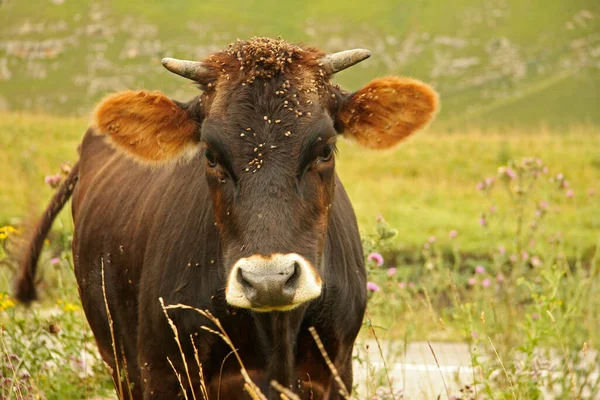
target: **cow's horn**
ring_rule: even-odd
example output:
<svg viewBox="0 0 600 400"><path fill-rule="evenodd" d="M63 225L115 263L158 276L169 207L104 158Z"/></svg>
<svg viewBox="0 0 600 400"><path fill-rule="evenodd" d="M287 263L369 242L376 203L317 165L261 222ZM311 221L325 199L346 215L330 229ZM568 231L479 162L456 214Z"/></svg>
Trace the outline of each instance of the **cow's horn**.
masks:
<svg viewBox="0 0 600 400"><path fill-rule="evenodd" d="M321 59L323 66L327 69L329 73L334 74L352 66L370 57L371 54L369 50L363 49L354 49L328 54Z"/></svg>
<svg viewBox="0 0 600 400"><path fill-rule="evenodd" d="M194 61L182 60L171 58L162 58L162 65L168 70L183 77L202 83L206 80L208 72L207 68L203 64L202 62Z"/></svg>

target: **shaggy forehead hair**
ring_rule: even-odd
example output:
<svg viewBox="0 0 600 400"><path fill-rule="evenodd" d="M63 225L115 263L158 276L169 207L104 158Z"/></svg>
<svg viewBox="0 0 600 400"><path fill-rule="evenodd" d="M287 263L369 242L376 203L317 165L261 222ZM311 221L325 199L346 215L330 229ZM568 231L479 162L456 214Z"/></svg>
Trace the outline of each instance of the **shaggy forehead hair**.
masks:
<svg viewBox="0 0 600 400"><path fill-rule="evenodd" d="M204 93L202 101L211 113L222 113L233 95L246 87L254 87L261 84L269 91L263 95L281 96L287 100L286 105L289 111L303 112L292 106L301 100L309 105L326 95L330 88L329 81L330 75L325 69L321 60L325 53L314 47L295 45L280 39L263 38L256 37L246 41L233 42L226 50L213 53L202 62L209 71L208 78L200 86Z"/></svg>

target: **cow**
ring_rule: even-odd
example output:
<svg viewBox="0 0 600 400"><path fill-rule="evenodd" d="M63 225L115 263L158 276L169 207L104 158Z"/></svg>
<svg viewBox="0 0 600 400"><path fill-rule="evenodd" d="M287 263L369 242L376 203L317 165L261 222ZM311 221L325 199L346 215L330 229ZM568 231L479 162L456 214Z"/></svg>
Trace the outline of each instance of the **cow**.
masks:
<svg viewBox="0 0 600 400"><path fill-rule="evenodd" d="M169 71L196 82L201 94L187 102L174 101L160 92L128 91L110 95L100 102L79 148L79 158L39 222L25 252L16 284L16 297L27 304L36 298L34 275L42 244L55 216L71 196L74 231L72 247L75 273L82 305L101 355L111 370L119 396L134 399L171 399L175 398L250 399L239 364L230 347L217 335L201 327L217 330L215 324L191 309L164 309L162 305L182 304L213 313L229 336L250 378L269 400L280 396L270 385L273 380L303 399L342 399L340 380L348 390L352 389L352 351L367 305L366 272L355 212L335 170L336 142L341 136L369 149L389 149L430 122L438 110L438 95L431 87L415 79L394 76L375 79L356 92L348 92L330 82L333 75L371 56L368 50L358 49L327 54L312 46L292 44L280 39L254 38L234 43L198 62L166 58L161 62ZM310 334L312 326L321 339L322 350ZM325 361L323 349L337 373Z"/></svg>

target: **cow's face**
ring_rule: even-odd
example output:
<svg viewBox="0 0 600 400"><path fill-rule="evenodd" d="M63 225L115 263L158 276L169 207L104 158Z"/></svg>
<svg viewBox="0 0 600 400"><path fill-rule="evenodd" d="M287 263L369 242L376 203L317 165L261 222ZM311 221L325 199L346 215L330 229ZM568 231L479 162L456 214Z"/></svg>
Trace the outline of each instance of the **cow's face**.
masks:
<svg viewBox="0 0 600 400"><path fill-rule="evenodd" d="M203 90L203 95L187 104L178 104L158 93L124 93L107 98L96 111L96 129L110 135L113 143L144 162L162 162L201 152L205 166L205 178L210 188L215 215L221 238L226 276L226 298L229 305L261 311L289 310L320 296L323 283L323 252L336 179L335 170L336 141L341 134L368 148L389 148L431 120L437 109L437 95L431 88L415 80L393 77L375 80L356 93L349 94L329 84L330 75L340 68L340 59L333 62L316 49L300 48L282 41L255 39L249 42L238 42L227 51L215 54L200 64L166 59L165 66L170 70L197 80ZM364 51L348 63L352 64L366 57Z"/></svg>

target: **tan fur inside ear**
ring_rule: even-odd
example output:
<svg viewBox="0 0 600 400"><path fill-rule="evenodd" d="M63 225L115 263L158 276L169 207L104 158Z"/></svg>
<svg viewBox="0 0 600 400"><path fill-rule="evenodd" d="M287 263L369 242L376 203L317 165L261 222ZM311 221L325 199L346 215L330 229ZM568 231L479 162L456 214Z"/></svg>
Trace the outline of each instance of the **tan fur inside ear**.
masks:
<svg viewBox="0 0 600 400"><path fill-rule="evenodd" d="M198 125L185 111L169 98L159 92L135 91L129 91L107 96L95 110L93 124L97 133L109 135L113 145L140 161L151 162L160 162L169 161L177 158L185 153L198 143L197 131Z"/></svg>
<svg viewBox="0 0 600 400"><path fill-rule="evenodd" d="M392 147L403 139L432 121L438 109L439 102L438 95L431 87L415 79L399 77L387 77L374 80L356 93L343 108L338 117L342 121L344 128L343 135L368 148L377 149L383 149Z"/></svg>

